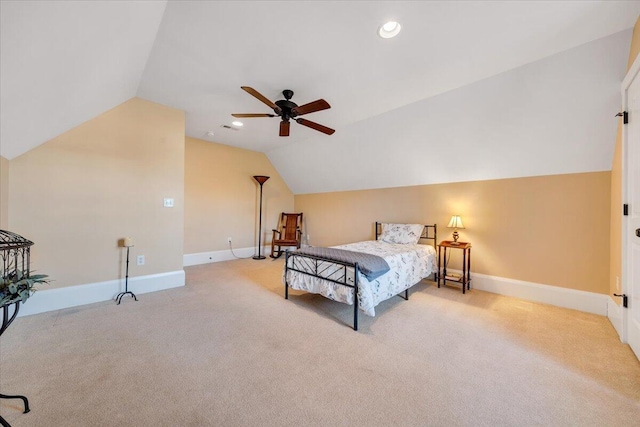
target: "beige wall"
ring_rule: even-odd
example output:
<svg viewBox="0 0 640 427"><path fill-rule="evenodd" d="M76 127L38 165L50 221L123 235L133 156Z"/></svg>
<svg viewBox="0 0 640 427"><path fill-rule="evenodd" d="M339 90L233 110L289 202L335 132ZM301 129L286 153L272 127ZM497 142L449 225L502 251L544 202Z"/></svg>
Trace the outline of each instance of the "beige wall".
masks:
<svg viewBox="0 0 640 427"><path fill-rule="evenodd" d="M621 292L617 285L618 278L622 277L622 206L623 202L622 197L622 119L621 117L618 122L618 128L612 167L611 184L611 210L610 239L611 243L610 257L609 294ZM640 16L634 27L628 62L627 71L631 66L640 52ZM621 304L620 298L612 298L619 304Z"/></svg>
<svg viewBox="0 0 640 427"><path fill-rule="evenodd" d="M128 236L133 238L135 245L131 251L130 277L182 270L184 167L184 139L185 119L184 112L136 98L134 98L10 161L9 229L35 242L32 253L32 268L53 278L51 288L108 281L124 277L123 249L118 247L118 239ZM175 198L175 208L163 208L163 197ZM136 255L145 255L147 264L138 267L135 262Z"/></svg>
<svg viewBox="0 0 640 427"><path fill-rule="evenodd" d="M311 245L333 245L374 238L374 221L438 223L438 241L450 239L452 230L445 228L452 214L461 214L466 229L460 230L461 240L473 242L472 272L605 294L608 290L610 172L601 172L430 185L371 190L300 195L295 195L295 210L304 212Z"/></svg>
<svg viewBox="0 0 640 427"><path fill-rule="evenodd" d="M9 180L9 161L5 158L0 155L0 229L4 230L8 230L8 202Z"/></svg>
<svg viewBox="0 0 640 427"><path fill-rule="evenodd" d="M232 237L233 248L257 247L257 234L259 215L259 186L252 177L256 175L265 175L271 177L263 186L262 244L271 242L271 229L276 227L279 216L282 211L291 212L293 208L293 195L266 156L262 153L186 137L185 160L185 231L184 254L190 254L228 249L227 237Z"/></svg>

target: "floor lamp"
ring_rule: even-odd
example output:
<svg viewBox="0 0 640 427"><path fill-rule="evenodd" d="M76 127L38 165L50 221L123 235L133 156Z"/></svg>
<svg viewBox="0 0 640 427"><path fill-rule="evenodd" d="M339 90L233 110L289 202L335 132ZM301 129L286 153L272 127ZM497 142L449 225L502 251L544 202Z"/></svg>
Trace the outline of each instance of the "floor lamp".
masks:
<svg viewBox="0 0 640 427"><path fill-rule="evenodd" d="M130 247L134 246L131 237L126 238L122 239L122 246L127 248L126 263L125 289L125 292L121 292L116 296L116 300L118 305L120 304L123 296L129 294L138 302L136 295L132 292L128 291L128 280L129 258L129 253Z"/></svg>
<svg viewBox="0 0 640 427"><path fill-rule="evenodd" d="M258 245L258 255L253 257L254 260L258 260L265 259L265 256L261 255L261 230L262 208L262 204L263 184L271 177L265 176L253 176L254 179L259 183L260 187L260 203L259 214Z"/></svg>

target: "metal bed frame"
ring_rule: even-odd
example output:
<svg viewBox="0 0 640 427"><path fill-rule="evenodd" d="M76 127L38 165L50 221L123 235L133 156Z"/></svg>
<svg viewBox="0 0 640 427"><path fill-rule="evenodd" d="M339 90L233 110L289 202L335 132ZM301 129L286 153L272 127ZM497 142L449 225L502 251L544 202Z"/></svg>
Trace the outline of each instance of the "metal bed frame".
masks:
<svg viewBox="0 0 640 427"><path fill-rule="evenodd" d="M312 255L299 255L294 251L285 251L285 270L284 274L285 284L285 299L289 299L289 294L288 271L294 271L303 274L332 282L342 286L345 286L353 289L354 301L353 330L358 331L358 313L359 309L358 298L358 288L359 268L358 263L350 263ZM424 239L433 240L433 246L435 249L437 242L437 224L424 226L420 239ZM354 268L354 277L353 284L348 283L347 268ZM376 222L375 227L376 241L381 233L382 223ZM404 292L404 299L409 300L409 287ZM330 264L320 265L324 262L329 262ZM439 273L434 272L435 276ZM291 267L289 262L291 258Z"/></svg>

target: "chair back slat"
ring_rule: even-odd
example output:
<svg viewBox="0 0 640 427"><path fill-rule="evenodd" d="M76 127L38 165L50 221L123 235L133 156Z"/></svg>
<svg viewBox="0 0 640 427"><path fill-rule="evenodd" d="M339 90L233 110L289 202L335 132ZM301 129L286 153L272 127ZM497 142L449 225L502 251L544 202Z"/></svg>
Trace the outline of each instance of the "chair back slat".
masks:
<svg viewBox="0 0 640 427"><path fill-rule="evenodd" d="M282 233L285 240L296 240L297 236L299 214L283 214L283 227Z"/></svg>

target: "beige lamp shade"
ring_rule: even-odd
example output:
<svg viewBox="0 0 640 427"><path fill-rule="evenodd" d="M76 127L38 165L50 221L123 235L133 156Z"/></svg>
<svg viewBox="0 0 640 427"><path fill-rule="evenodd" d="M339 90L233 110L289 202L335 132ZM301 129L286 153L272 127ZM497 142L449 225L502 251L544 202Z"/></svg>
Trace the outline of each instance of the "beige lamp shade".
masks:
<svg viewBox="0 0 640 427"><path fill-rule="evenodd" d="M133 239L130 237L126 237L122 239L122 246L125 247L130 247L134 246L133 243Z"/></svg>
<svg viewBox="0 0 640 427"><path fill-rule="evenodd" d="M450 228L463 229L465 228L459 215L453 215L450 220L447 227Z"/></svg>

